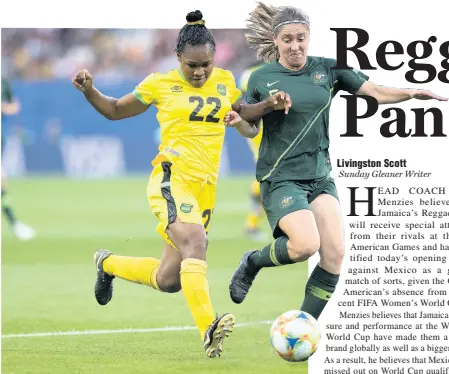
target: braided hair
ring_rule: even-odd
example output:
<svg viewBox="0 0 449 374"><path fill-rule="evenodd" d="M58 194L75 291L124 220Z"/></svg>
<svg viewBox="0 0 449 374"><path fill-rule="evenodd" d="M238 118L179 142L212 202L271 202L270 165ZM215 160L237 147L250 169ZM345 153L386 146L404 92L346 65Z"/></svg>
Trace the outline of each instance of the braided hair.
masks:
<svg viewBox="0 0 449 374"><path fill-rule="evenodd" d="M257 6L250 14L247 24L248 33L245 34L249 47L257 50L257 58L266 62L270 62L280 57L278 49L273 40L279 33L283 25L294 23L300 23L310 27L310 21L308 15L300 9L292 7L277 7L266 5L259 1Z"/></svg>
<svg viewBox="0 0 449 374"><path fill-rule="evenodd" d="M214 37L210 30L205 26L205 22L202 15L201 11L197 10L196 11L188 13L186 17L187 23L179 32L176 44L175 51L178 54L183 53L185 49L186 45L199 46L209 44L211 48L213 53L215 53L216 46Z"/></svg>

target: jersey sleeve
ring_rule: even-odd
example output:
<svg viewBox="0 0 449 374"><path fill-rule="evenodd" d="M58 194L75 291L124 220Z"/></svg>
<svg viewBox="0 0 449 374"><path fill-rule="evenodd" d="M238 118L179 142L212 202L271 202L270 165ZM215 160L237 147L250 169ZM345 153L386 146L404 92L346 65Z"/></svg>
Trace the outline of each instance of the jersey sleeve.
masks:
<svg viewBox="0 0 449 374"><path fill-rule="evenodd" d="M149 105L156 101L157 101L157 78L155 73L148 75L139 85L137 85L132 93L135 97L145 105Z"/></svg>
<svg viewBox="0 0 449 374"><path fill-rule="evenodd" d="M246 95L246 100L248 104L256 104L260 102L261 101L260 94L257 89L257 83L258 79L257 78L257 74L253 72L250 76L248 82L247 90Z"/></svg>
<svg viewBox="0 0 449 374"><path fill-rule="evenodd" d="M360 71L354 68L349 69L345 70L341 69L332 69L332 68L336 66L336 60L332 59L327 59L331 68L334 75L334 86L339 90L343 90L348 92L352 94L356 93L365 81L369 80L369 77Z"/></svg>

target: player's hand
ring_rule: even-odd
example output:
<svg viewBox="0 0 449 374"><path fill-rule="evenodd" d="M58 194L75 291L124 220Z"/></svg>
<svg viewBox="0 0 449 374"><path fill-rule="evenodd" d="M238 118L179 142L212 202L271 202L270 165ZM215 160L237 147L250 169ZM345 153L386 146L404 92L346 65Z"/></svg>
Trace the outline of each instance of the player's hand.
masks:
<svg viewBox="0 0 449 374"><path fill-rule="evenodd" d="M78 71L72 78L72 82L75 87L76 88L80 91L82 92L86 92L91 90L93 86L93 76L85 69Z"/></svg>
<svg viewBox="0 0 449 374"><path fill-rule="evenodd" d="M238 113L234 111L230 111L225 115L224 120L225 127L226 126L231 127L235 127L234 126L242 121L242 119Z"/></svg>
<svg viewBox="0 0 449 374"><path fill-rule="evenodd" d="M420 100L432 100L432 99L440 101L448 101L448 98L445 98L437 95L430 91L416 89L418 90L412 90L411 94L411 98L412 98Z"/></svg>
<svg viewBox="0 0 449 374"><path fill-rule="evenodd" d="M268 107L274 110L284 110L285 114L288 114L290 107L291 109L292 103L289 94L286 93L282 91L279 91L274 94L267 99L267 103Z"/></svg>

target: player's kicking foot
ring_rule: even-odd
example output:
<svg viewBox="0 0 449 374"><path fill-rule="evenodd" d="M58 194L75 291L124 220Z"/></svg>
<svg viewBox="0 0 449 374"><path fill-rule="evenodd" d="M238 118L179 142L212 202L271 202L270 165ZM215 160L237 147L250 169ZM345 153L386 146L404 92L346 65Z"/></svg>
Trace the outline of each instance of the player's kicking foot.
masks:
<svg viewBox="0 0 449 374"><path fill-rule="evenodd" d="M103 264L104 260L112 254L110 251L104 249L100 249L95 252L94 257L94 261L96 268L97 274L97 278L95 286L95 295L97 302L101 305L106 305L110 301L112 297L113 287L113 280L115 277L108 274L104 272L103 268Z"/></svg>
<svg viewBox="0 0 449 374"><path fill-rule="evenodd" d="M14 234L19 240L26 241L33 239L36 235L36 231L31 227L19 221L17 221L12 225L12 230Z"/></svg>
<svg viewBox="0 0 449 374"><path fill-rule="evenodd" d="M233 315L228 312L220 317L217 317L208 329L205 334L204 341L204 348L207 356L211 358L219 357L223 351L223 342L224 338L228 336L233 330L235 322L235 319Z"/></svg>
<svg viewBox="0 0 449 374"><path fill-rule="evenodd" d="M251 250L246 252L243 256L237 269L233 275L229 286L230 296L233 302L239 304L244 300L258 272L250 270L248 266L248 260L249 256L253 254L257 250Z"/></svg>

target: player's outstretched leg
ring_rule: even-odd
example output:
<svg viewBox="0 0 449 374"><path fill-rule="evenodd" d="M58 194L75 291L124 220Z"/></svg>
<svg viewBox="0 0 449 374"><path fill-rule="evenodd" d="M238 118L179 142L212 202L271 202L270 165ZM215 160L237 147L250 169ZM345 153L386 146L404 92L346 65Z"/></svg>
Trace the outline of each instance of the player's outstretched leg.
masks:
<svg viewBox="0 0 449 374"><path fill-rule="evenodd" d="M106 273L103 268L103 263L112 253L105 249L100 249L95 252L94 257L94 262L96 267L97 275L97 279L95 285L95 295L97 302L101 305L105 305L111 300L113 291L113 280L115 277Z"/></svg>
<svg viewBox="0 0 449 374"><path fill-rule="evenodd" d="M163 270L160 275L161 263L160 259L149 257L133 257L113 255L110 251L103 249L98 250L94 255L94 260L97 270L97 279L95 287L95 295L97 300L100 305L105 305L112 299L112 280L116 277L135 283L149 286L163 292L174 292L179 291L180 287L179 280L179 262L175 257L175 261L170 261L170 254L164 246L163 258L165 259ZM171 265L173 268L177 279L173 279L166 275L172 272Z"/></svg>
<svg viewBox="0 0 449 374"><path fill-rule="evenodd" d="M282 266L304 261L318 251L319 245L319 239L318 230L314 221L312 212L308 210L299 210L291 213L282 217L279 221L279 227L281 232L286 234L286 236L278 236L272 243L257 251L249 251L244 254L238 267L232 278L229 286L231 299L236 303L241 303L245 298L258 272L263 268L278 266ZM297 222L301 223L300 227Z"/></svg>
<svg viewBox="0 0 449 374"><path fill-rule="evenodd" d="M224 338L228 336L233 330L235 322L235 319L233 315L229 313L228 313L216 318L209 328L207 330L204 337L204 348L207 356L211 358L219 357L223 351L223 342Z"/></svg>

